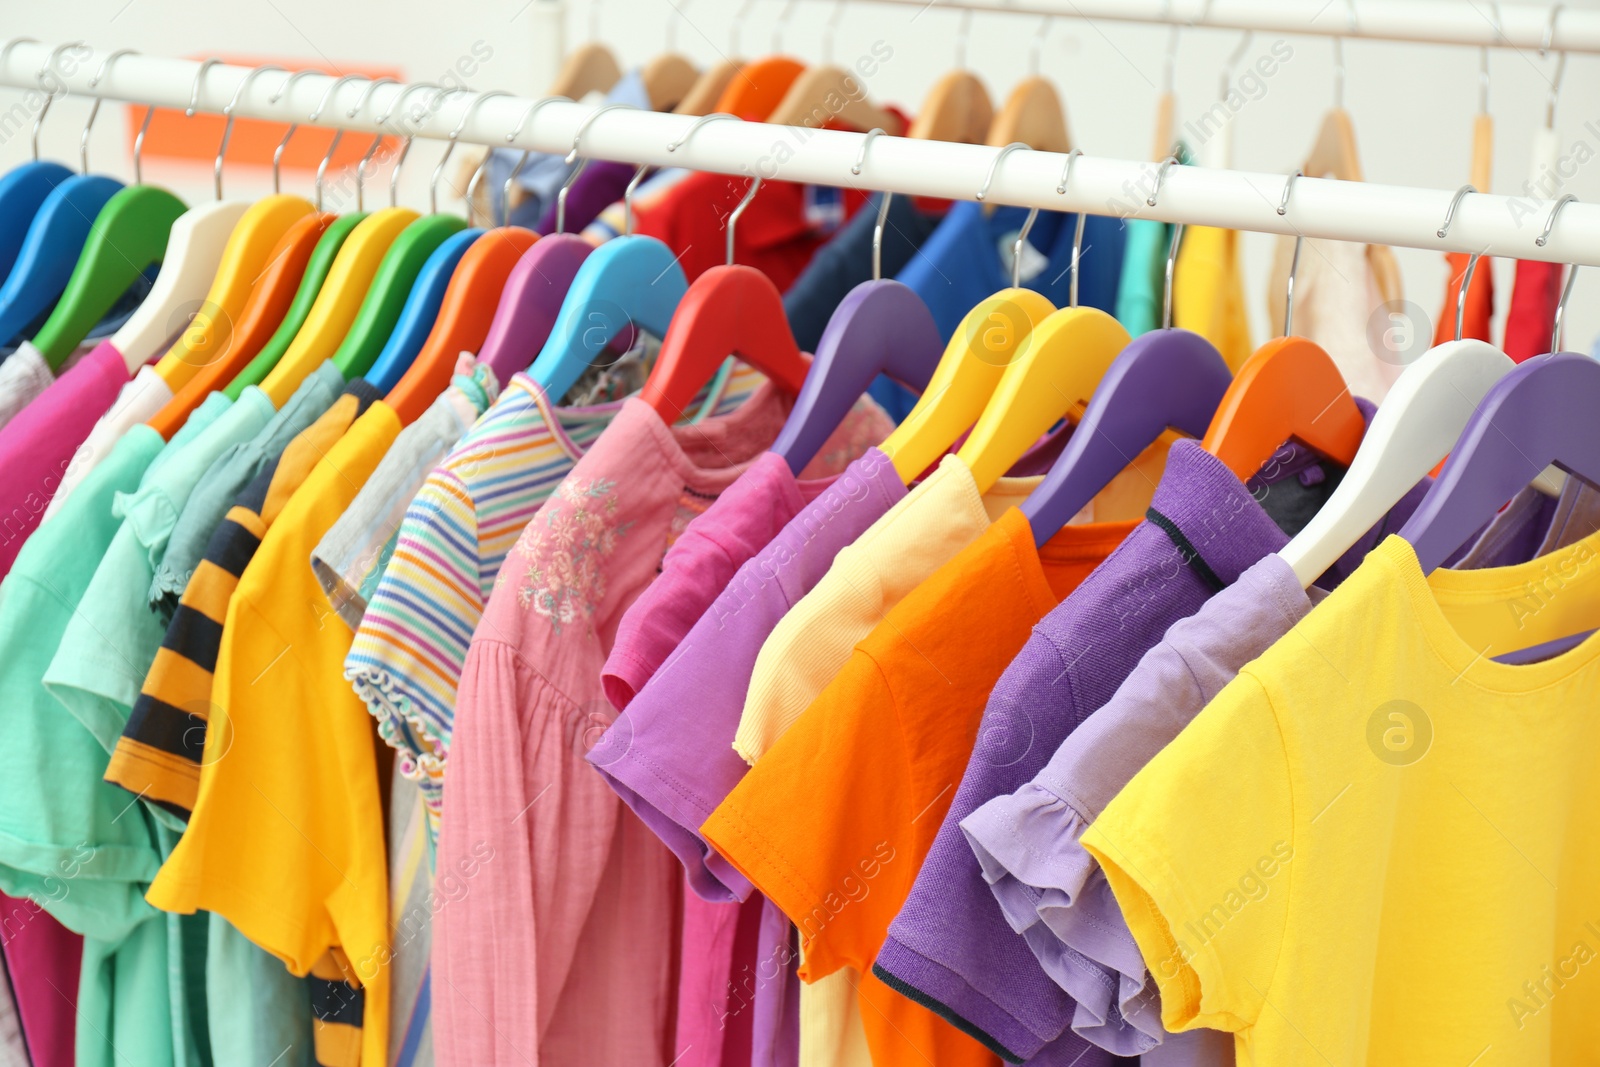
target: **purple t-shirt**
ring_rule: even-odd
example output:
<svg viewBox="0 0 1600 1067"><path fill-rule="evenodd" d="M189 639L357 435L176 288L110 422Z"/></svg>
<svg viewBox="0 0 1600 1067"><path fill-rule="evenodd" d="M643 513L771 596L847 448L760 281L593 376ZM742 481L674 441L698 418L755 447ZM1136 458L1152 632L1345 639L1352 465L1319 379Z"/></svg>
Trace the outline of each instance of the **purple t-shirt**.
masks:
<svg viewBox="0 0 1600 1067"><path fill-rule="evenodd" d="M769 543L804 506L817 498L838 476L798 480L783 458L768 451L757 458L743 475L685 528L662 559L660 575L625 612L601 676L606 695L616 709L621 712L672 653L741 566Z"/></svg>
<svg viewBox="0 0 1600 1067"><path fill-rule="evenodd" d="M1150 1011L1160 1019L1155 989L1102 870L1079 842L1084 830L1133 776L1184 728L1239 671L1291 629L1325 593L1302 590L1290 566L1277 554L1268 554L1191 617L1175 624L1143 658L1111 699L1072 733L1031 783L986 802L960 824L1002 910L1014 930L1024 935L1046 972L1078 1000L1080 1012L1094 1003L1104 1013L1111 990L1082 982L1083 973L1071 965L1072 954L1083 954L1115 968L1119 979L1121 1013L1128 1018ZM1600 493L1571 478L1558 499L1528 488L1495 518L1458 565L1466 567L1502 567L1557 550L1600 529ZM1181 1063L1232 1063L1232 1036L1224 1035L1225 1045L1214 1058L1184 1057ZM1208 1031L1192 1031L1166 1039L1172 1045Z"/></svg>
<svg viewBox="0 0 1600 1067"><path fill-rule="evenodd" d="M749 768L730 747L757 654L774 625L826 572L836 554L907 493L886 456L874 446L835 478L798 482L782 459L768 452L686 530L663 560L663 574L628 611L603 675L608 695L621 713L587 758L628 804L682 861L700 906L686 904L685 960L696 942L695 954L705 965L680 982L678 1046L685 1064L731 1063L748 1040L747 1062L763 1067L797 1062L798 998L792 925L741 877L730 887L707 866L717 863L730 883L737 877L700 839L697 829ZM666 594L645 599L671 581Z"/></svg>
<svg viewBox="0 0 1600 1067"><path fill-rule="evenodd" d="M1120 1043L1129 1054L1154 1046L1159 1017L1124 1019L1117 1003L1109 1003L1101 1020L1079 1006L1039 965L1027 943L1012 931L959 827L960 821L994 796L1011 793L1036 775L1073 729L1112 696L1145 652L1178 620L1186 618L1263 556L1287 544L1287 537L1245 485L1194 441L1174 444L1148 517L1068 599L1042 621L990 694L975 749L936 839L874 965L874 972L887 983L948 1018L1011 1062L1100 1064L1113 1062L1111 1054L1084 1041L1073 1028L1091 1029L1100 1045ZM1325 575L1324 584L1334 584L1355 568L1371 547L1414 510L1423 492L1420 486ZM1117 988L1116 969L1076 953L1071 963L1106 988Z"/></svg>

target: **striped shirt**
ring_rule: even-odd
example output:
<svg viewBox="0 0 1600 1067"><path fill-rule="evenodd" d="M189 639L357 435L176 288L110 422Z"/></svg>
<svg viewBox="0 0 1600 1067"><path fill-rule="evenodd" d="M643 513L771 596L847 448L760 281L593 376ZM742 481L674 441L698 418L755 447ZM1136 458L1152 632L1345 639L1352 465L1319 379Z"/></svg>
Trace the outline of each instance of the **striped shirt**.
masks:
<svg viewBox="0 0 1600 1067"><path fill-rule="evenodd" d="M111 758L105 778L186 821L192 811L198 791L208 722L213 705L211 688L228 605L244 571L278 513L324 455L377 396L371 385L357 380L320 418L304 431L243 490L209 540L206 551L184 591L160 649ZM315 1057L320 1067L360 1067L364 994L347 959L336 948L317 961L306 980L312 1005Z"/></svg>
<svg viewBox="0 0 1600 1067"><path fill-rule="evenodd" d="M475 424L428 479L406 512L391 560L369 602L345 665L345 674L376 719L381 736L402 754L396 768L420 783L428 809L430 833L436 836L457 686L471 639L505 558L526 524L621 408L621 401L582 407L556 408L532 378L520 373L512 378L496 404ZM734 374L727 377L711 413L723 414L739 406L766 379L756 370L739 363Z"/></svg>

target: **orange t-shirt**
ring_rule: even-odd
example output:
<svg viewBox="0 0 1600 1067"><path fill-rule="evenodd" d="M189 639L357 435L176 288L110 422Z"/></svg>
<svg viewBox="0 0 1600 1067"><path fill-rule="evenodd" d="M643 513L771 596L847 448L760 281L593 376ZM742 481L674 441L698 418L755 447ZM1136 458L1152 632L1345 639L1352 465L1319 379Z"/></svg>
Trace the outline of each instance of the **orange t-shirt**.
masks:
<svg viewBox="0 0 1600 1067"><path fill-rule="evenodd" d="M973 542L904 598L855 649L843 669L704 823L703 836L799 926L804 980L813 981L846 967L853 972L874 1067L998 1065L996 1055L931 1011L892 990L871 974L871 965L930 848L966 767L988 695L1037 622L1084 579L1137 524L1130 522L1067 526L1039 551L1022 512L1012 507Z"/></svg>

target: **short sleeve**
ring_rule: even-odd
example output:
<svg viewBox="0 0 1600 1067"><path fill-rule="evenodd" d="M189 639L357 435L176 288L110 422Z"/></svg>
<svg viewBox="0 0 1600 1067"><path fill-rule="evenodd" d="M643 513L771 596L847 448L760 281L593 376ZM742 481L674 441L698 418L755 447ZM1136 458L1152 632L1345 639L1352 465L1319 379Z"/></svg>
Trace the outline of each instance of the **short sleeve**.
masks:
<svg viewBox="0 0 1600 1067"><path fill-rule="evenodd" d="M878 666L867 654L857 649L843 669L704 823L701 834L792 920L800 931L803 960L800 977L812 982L846 966L866 973L915 872L908 833L910 777L892 691Z"/></svg>
<svg viewBox="0 0 1600 1067"><path fill-rule="evenodd" d="M1254 675L1242 673L1126 786L1084 834L1083 843L1102 866L1161 995L1163 1025L1172 1033L1198 1027L1240 1032L1256 1022L1271 987L1287 924L1295 840L1291 777L1281 732L1266 691ZM1217 787L1225 768L1226 788Z"/></svg>

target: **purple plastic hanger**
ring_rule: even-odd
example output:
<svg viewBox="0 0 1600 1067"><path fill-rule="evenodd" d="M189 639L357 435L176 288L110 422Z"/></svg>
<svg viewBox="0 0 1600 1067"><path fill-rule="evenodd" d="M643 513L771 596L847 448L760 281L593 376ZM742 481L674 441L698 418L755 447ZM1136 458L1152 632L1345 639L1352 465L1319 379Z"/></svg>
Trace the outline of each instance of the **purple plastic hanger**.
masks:
<svg viewBox="0 0 1600 1067"><path fill-rule="evenodd" d="M852 288L831 317L794 405L771 450L784 458L795 473L802 471L880 372L918 393L925 388L943 352L944 344L928 306L907 285L891 280L871 280Z"/></svg>
<svg viewBox="0 0 1600 1067"><path fill-rule="evenodd" d="M480 361L486 362L500 383L504 384L518 371L526 369L543 348L555 323L574 277L593 248L586 240L571 234L557 234L542 237L520 257L507 279L480 354Z"/></svg>
<svg viewBox="0 0 1600 1067"><path fill-rule="evenodd" d="M1439 476L1399 534L1414 547L1424 574L1439 567L1510 499L1551 463L1593 485L1600 486L1600 362L1583 354L1561 352L1538 357L1516 367L1491 388L1477 408Z"/></svg>
<svg viewBox="0 0 1600 1067"><path fill-rule="evenodd" d="M1197 438L1203 436L1233 377L1217 348L1197 334L1181 329L1162 329L1135 338L1111 363L1056 464L1020 507L1040 546L1050 539L1134 458L1158 439L1170 427Z"/></svg>

